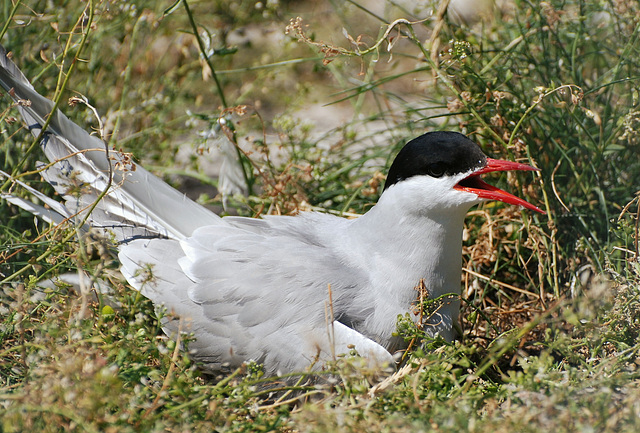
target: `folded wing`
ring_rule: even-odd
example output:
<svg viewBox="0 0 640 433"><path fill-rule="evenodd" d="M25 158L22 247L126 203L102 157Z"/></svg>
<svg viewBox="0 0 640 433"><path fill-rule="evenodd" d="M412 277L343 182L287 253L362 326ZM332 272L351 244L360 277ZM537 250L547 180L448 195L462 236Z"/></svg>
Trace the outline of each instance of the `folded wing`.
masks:
<svg viewBox="0 0 640 433"><path fill-rule="evenodd" d="M47 119L51 117L47 130L42 135L40 143L47 158L54 164L43 170L43 176L64 197L70 214L82 214L88 210L102 192L108 188L107 193L90 216L91 224L96 227L107 229L113 233L119 241L124 242L143 236L161 236L179 239L188 236L198 227L208 224L216 224L220 218L212 212L192 201L184 195L139 166L134 167L126 157L112 149L107 157L106 145L101 139L88 133L71 121L58 110L52 111L55 105L52 101L38 94L23 74L7 56L4 47L0 46L0 84L16 103L25 123L34 136L40 136Z"/></svg>
<svg viewBox="0 0 640 433"><path fill-rule="evenodd" d="M345 263L341 267L335 265L343 262L332 249L302 236L303 230L290 229L292 224L303 224L314 216L281 219L290 227L285 230L280 219L260 220L233 218L230 223L198 228L190 238L181 241L165 240L137 240L122 248L120 255L125 275L147 297L157 304L166 306L169 313L175 313L182 321L167 319L164 324L169 334L181 331L196 333L198 339L190 346L196 350L196 357L218 370L223 365L237 366L248 359L263 363L268 373L303 371L313 364L317 368L333 356L356 351L378 366L392 363L392 357L386 349L353 329L336 320L347 307L349 293L353 287L366 281L363 273ZM333 317L329 300L329 286L334 300ZM336 217L336 224L345 221Z"/></svg>

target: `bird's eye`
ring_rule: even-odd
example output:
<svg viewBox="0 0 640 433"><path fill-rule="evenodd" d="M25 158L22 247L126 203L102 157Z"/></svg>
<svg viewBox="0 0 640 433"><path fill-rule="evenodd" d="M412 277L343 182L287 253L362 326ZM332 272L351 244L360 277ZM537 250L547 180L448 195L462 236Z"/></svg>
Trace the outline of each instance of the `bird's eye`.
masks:
<svg viewBox="0 0 640 433"><path fill-rule="evenodd" d="M433 177L437 178L442 177L445 173L445 168L444 164L440 163L433 163L435 164L430 164L427 168L427 174L428 174Z"/></svg>

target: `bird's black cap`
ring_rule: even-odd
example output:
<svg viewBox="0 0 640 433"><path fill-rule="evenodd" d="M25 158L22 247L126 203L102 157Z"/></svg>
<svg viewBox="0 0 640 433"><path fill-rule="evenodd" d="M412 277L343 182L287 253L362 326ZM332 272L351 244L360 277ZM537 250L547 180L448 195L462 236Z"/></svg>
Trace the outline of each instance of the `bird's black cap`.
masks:
<svg viewBox="0 0 640 433"><path fill-rule="evenodd" d="M401 150L390 167L384 189L398 182L417 175L427 175L435 177L449 176L470 171L470 170L483 167L486 163L487 158L477 144L462 134L456 132L437 131L427 133L410 141Z"/></svg>

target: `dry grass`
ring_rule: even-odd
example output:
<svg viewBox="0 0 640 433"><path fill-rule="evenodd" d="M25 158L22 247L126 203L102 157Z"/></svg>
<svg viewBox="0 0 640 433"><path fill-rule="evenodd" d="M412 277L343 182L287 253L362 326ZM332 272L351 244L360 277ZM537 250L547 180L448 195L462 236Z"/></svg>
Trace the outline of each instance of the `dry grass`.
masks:
<svg viewBox="0 0 640 433"><path fill-rule="evenodd" d="M75 238L68 229L52 230L5 202L0 209L0 277L4 279L0 299L0 428L4 431L467 431L638 431L638 338L640 332L637 186L640 182L640 163L628 156L638 154L638 89L640 9L634 1L519 3L472 28L458 26L439 14L436 22L389 11L389 23L381 23L373 12L355 2L320 6L283 2L210 2L189 2L191 17L180 3L168 13L152 2L94 2L92 25L73 29L89 3L71 1L62 8L36 1L0 7L5 45L41 93L55 97L60 77L70 77L61 100L84 93L102 116L108 138L205 204L221 210L214 177L218 169L206 158L224 139L238 145L252 195L229 198L228 211L249 216L320 208L341 214L365 212L381 189L381 172L397 148L426 129L458 129L472 136L492 156L529 161L542 169L540 176L493 179L497 184L541 206L549 213L543 217L495 203L471 211L464 236L462 340L451 345L437 340L417 343L402 370L379 386L363 367L343 359L330 367L333 377L321 386L287 381L270 385L255 365L215 380L202 374L179 346L163 337L153 308L117 277L117 264L107 244ZM47 194L52 192L32 170L40 156L9 103L0 112L2 140L0 167ZM38 289L43 280L77 267L111 283L114 293L95 301L62 287ZM319 132L310 121L295 118L303 108L315 102L336 102L314 120L336 114L337 128ZM63 110L86 129L96 125L92 112L80 105ZM209 45L217 50L207 65L200 54ZM234 128L215 129L224 114ZM402 330L409 339L421 334L407 325ZM289 23L297 38L282 36ZM202 137L214 129L218 134L213 142ZM76 51L85 34L89 34L82 53ZM190 33L194 25L201 30L200 41Z"/></svg>

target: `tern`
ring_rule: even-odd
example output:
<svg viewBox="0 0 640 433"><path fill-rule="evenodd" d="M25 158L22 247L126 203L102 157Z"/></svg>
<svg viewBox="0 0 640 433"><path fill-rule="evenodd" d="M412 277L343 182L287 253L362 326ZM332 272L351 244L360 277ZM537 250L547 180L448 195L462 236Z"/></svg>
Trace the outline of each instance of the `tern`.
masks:
<svg viewBox="0 0 640 433"><path fill-rule="evenodd" d="M408 313L416 297L415 287L422 281L430 297L460 293L463 225L466 212L474 205L487 200L497 200L541 212L536 206L484 182L480 176L488 172L514 170L537 170L525 164L488 158L476 143L458 132L429 132L408 142L393 161L379 202L356 220L315 212L303 212L296 216L221 217L192 201L141 167L131 170L128 158L114 151L106 156L105 143L73 123L58 110L52 113L53 103L37 93L2 47L0 54L0 84L14 101L31 133L41 137L41 147L52 164L42 168L42 175L66 201L61 203L25 185L48 208L4 192L2 197L53 223L75 217L116 238L122 273L129 283L167 313L163 318L163 328L169 336L180 331L193 333L195 340L189 345L194 357L213 371L236 367L249 360L262 364L267 374L301 372L313 364L316 369L336 355L356 352L377 365L394 363L393 352L403 348L403 342L394 336L398 316ZM450 340L454 339L460 300L443 305L425 326L428 334Z"/></svg>

